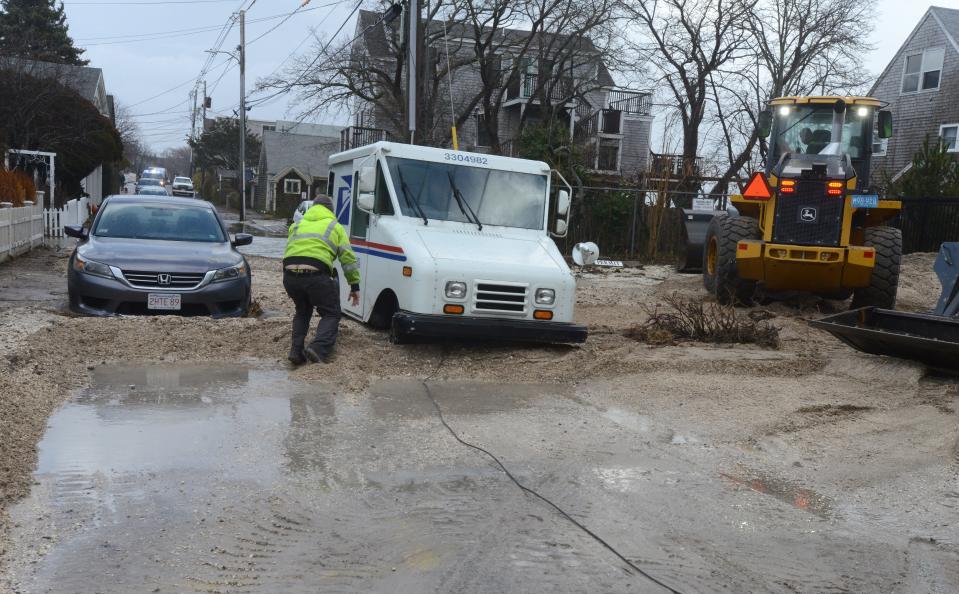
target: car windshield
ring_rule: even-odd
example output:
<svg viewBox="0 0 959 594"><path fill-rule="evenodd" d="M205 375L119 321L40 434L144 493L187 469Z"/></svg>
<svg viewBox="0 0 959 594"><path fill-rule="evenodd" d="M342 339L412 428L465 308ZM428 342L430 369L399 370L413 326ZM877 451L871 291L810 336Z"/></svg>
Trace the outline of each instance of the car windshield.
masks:
<svg viewBox="0 0 959 594"><path fill-rule="evenodd" d="M461 209L454 194L454 186L460 191L465 202L483 225L493 225L543 230L547 195L547 179L545 175L530 174L467 166L389 157L387 161L402 213L407 216L472 223L468 213L470 209ZM422 212L418 212L417 203Z"/></svg>
<svg viewBox="0 0 959 594"><path fill-rule="evenodd" d="M209 208L172 205L122 203L124 204L108 204L100 215L92 232L96 237L205 242L224 242L225 238L221 227L213 211Z"/></svg>
<svg viewBox="0 0 959 594"><path fill-rule="evenodd" d="M159 186L161 182L157 179L149 178L141 178L140 182L139 182L141 186Z"/></svg>
<svg viewBox="0 0 959 594"><path fill-rule="evenodd" d="M192 183L192 182L189 178L183 177L178 177L173 180L177 183Z"/></svg>
<svg viewBox="0 0 959 594"><path fill-rule="evenodd" d="M150 186L148 187L142 187L138 193L142 195L149 195L168 196L167 192L164 188L157 186Z"/></svg>
<svg viewBox="0 0 959 594"><path fill-rule="evenodd" d="M776 108L773 151L775 160L787 152L807 154L847 154L854 160L862 158L865 153L865 142L868 134L867 125L871 130L873 110L867 108L861 114L859 108L851 105L846 111L841 143L837 153L834 147L827 149L832 142L833 104L813 104L811 105L789 105Z"/></svg>

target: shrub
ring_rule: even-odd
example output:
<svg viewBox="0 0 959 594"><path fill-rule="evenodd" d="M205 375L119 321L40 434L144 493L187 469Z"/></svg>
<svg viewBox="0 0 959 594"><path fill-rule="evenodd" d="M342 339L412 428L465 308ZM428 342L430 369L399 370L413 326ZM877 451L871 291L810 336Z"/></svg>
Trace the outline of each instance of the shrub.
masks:
<svg viewBox="0 0 959 594"><path fill-rule="evenodd" d="M664 299L666 307L657 306L653 307L646 306L645 310L649 317L645 323L628 329L625 334L628 338L656 345L673 344L678 340L683 339L714 343L752 343L766 348L779 349L779 329L763 321L755 321L747 316L740 315L733 306L725 306L712 302L704 302L684 299L674 294Z"/></svg>
<svg viewBox="0 0 959 594"><path fill-rule="evenodd" d="M23 206L25 200L35 200L36 193L36 189L31 177L22 171L10 171L0 167L0 201L5 202L12 202L15 207Z"/></svg>

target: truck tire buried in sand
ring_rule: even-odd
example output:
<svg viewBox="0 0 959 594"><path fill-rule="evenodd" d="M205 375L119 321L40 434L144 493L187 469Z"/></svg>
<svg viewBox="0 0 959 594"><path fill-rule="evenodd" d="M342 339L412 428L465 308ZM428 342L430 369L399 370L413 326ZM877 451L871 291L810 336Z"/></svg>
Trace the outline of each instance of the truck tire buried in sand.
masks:
<svg viewBox="0 0 959 594"><path fill-rule="evenodd" d="M902 255L902 235L901 230L891 227L879 227L865 228L864 233L864 246L875 248L875 266L872 273L869 286L855 290L850 309L855 309L868 306L873 306L885 309L891 309L895 307L900 273L900 266Z"/></svg>
<svg viewBox="0 0 959 594"><path fill-rule="evenodd" d="M738 241L746 239L761 239L757 220L751 217L737 216L714 217L707 230L703 254L703 275L705 288L714 295L721 304L748 305L752 304L757 282L741 279L738 274L736 257Z"/></svg>

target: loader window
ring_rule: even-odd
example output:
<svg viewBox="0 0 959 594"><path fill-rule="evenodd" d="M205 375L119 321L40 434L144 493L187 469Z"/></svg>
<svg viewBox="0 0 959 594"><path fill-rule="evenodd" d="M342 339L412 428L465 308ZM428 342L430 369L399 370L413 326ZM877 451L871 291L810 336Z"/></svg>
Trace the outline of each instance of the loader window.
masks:
<svg viewBox="0 0 959 594"><path fill-rule="evenodd" d="M776 109L773 132L774 163L786 152L809 154L820 154L824 153L847 154L854 160L866 157L866 140L870 140L875 110L868 108L861 113L858 106L851 105L847 108L842 140L838 153L834 153L836 147L832 146L833 104L784 105Z"/></svg>

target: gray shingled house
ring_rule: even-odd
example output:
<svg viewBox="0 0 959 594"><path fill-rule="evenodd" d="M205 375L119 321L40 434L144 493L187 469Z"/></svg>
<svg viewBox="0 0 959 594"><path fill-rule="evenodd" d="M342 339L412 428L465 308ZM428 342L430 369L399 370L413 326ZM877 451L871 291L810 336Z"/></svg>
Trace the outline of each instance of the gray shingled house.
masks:
<svg viewBox="0 0 959 594"><path fill-rule="evenodd" d="M576 45L576 63L553 92L564 93L563 87L574 88L574 94L554 98L564 103L559 111L561 120L570 127L571 135L578 144L591 170L612 175L636 175L644 170L648 161L651 123L649 93L619 88L590 40L581 38ZM515 139L519 137L522 119L528 124L539 121L541 106L537 91L539 73L556 68L548 55L535 58L510 56L511 47L521 47L531 34L527 31L508 29L502 32L507 41L501 48L503 55L497 57L504 71L513 72L506 85L506 98L497 115L499 139L507 141L500 148L507 155L515 152ZM362 33L352 49L354 55L382 63L390 60L391 46L388 36L399 36L395 23L388 25L377 24L382 18L377 12L361 11L357 23L357 34ZM354 125L344 131L343 149L389 137L403 138L390 122L397 118L379 112L371 105L358 100L354 106ZM466 124L458 127L459 148L470 151L491 152L490 145L483 122L486 117L481 108L474 108ZM483 84L478 67L474 63L454 69L453 95L457 101L476 94ZM474 48L463 27L454 24L449 29L447 36L454 60L468 62L474 59ZM443 101L443 108L434 116L447 128L452 118ZM450 91L445 81L440 81L440 96L445 98ZM447 45L433 48L434 55L445 55ZM443 22L436 21L430 25L436 30L442 30ZM569 47L569 42L555 45Z"/></svg>
<svg viewBox="0 0 959 594"><path fill-rule="evenodd" d="M959 10L931 6L882 73L870 91L870 95L890 104L887 109L893 112L894 137L884 141L876 140L873 167L873 183L881 184L885 176L895 178L909 169L914 154L920 149L927 135L930 139L941 138L949 151L959 155Z"/></svg>
<svg viewBox="0 0 959 594"><path fill-rule="evenodd" d="M260 152L253 207L260 212L275 212L281 215L290 215L304 196L310 198L325 191L329 172L328 157L338 151L340 146L339 127L332 127L312 125L296 128L315 132L311 134L302 134L273 130L264 130Z"/></svg>

